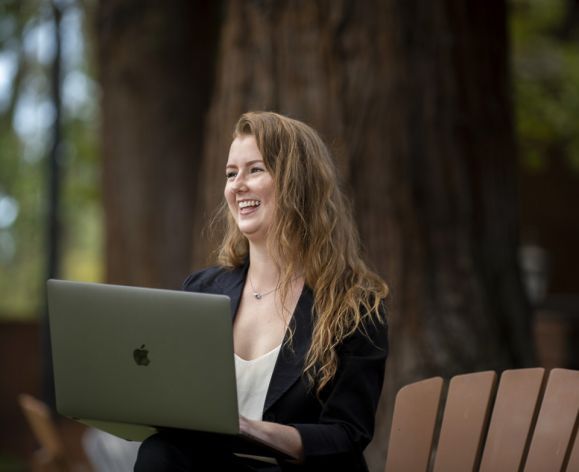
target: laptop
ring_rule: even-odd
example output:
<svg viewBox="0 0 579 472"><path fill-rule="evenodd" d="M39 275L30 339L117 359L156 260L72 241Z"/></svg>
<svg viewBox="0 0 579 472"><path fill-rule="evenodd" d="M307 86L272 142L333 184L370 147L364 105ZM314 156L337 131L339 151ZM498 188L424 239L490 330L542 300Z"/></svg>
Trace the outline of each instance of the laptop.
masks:
<svg viewBox="0 0 579 472"><path fill-rule="evenodd" d="M63 415L128 440L141 441L161 428L172 428L200 431L234 437L235 452L262 456L291 459L290 453L260 438L250 437L240 432L237 399L230 302L229 296L180 291L50 279L47 283L49 319L57 411Z"/></svg>

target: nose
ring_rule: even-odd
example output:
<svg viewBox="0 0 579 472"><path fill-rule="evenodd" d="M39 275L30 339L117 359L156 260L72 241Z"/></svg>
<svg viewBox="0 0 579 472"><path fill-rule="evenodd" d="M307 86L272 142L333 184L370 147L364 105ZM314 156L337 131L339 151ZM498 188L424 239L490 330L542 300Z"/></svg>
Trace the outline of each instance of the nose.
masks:
<svg viewBox="0 0 579 472"><path fill-rule="evenodd" d="M245 177L243 172L239 172L231 184L231 188L234 193L237 193L242 192L247 190L247 187Z"/></svg>

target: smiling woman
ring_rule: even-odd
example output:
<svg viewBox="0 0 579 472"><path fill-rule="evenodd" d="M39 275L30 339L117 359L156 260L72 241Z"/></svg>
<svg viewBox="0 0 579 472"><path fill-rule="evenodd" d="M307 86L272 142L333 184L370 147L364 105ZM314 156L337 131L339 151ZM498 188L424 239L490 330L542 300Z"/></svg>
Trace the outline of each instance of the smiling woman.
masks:
<svg viewBox="0 0 579 472"><path fill-rule="evenodd" d="M225 169L226 179L221 217L226 223L226 231L220 247L217 266L191 274L184 283L184 290L224 294L230 297L233 314L233 336L241 433L265 439L295 459L276 461L273 457L244 457L231 441L196 433L166 431L150 437L141 445L135 471L193 470L201 456L226 470L324 470L332 468L360 471L368 470L362 452L373 436L375 412L382 387L388 344L384 305L388 290L386 284L367 268L360 256L357 232L344 196L341 192L332 157L316 132L304 123L270 112L245 113L237 123Z"/></svg>

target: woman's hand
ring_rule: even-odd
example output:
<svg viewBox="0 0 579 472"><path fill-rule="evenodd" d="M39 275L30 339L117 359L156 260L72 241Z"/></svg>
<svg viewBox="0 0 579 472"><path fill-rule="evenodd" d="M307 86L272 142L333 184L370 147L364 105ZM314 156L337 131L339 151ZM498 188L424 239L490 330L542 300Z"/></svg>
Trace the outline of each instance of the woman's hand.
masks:
<svg viewBox="0 0 579 472"><path fill-rule="evenodd" d="M239 423L240 431L247 434L251 435L255 435L254 432L256 428L253 424L258 422L254 420L251 420L245 417L240 415L239 418Z"/></svg>
<svg viewBox="0 0 579 472"><path fill-rule="evenodd" d="M273 445L287 452L294 457L298 463L303 461L303 446L301 437L297 429L291 426L283 425L278 423L268 422L257 420L252 420L240 415L239 420L240 430L241 432L260 439Z"/></svg>

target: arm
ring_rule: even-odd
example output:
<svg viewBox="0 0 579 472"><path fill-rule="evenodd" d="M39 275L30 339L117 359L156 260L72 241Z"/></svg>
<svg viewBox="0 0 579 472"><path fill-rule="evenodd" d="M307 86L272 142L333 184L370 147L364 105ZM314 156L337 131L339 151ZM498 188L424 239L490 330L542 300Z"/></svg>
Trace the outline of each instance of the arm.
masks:
<svg viewBox="0 0 579 472"><path fill-rule="evenodd" d="M240 429L241 431L264 440L275 445L281 449L285 450L293 456L297 458L297 463L303 459L303 446L300 434L296 428L289 426L271 422L251 420L240 415Z"/></svg>

